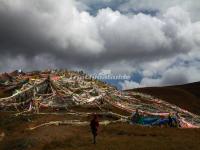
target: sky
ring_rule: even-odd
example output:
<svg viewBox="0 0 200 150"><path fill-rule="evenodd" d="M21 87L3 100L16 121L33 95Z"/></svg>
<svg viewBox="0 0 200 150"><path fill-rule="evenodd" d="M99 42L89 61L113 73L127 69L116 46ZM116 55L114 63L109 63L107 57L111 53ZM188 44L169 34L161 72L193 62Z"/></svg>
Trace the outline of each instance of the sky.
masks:
<svg viewBox="0 0 200 150"><path fill-rule="evenodd" d="M72 70L82 70L91 74L105 72L114 75L129 75L130 79L118 80L109 80L108 82L113 84L122 89L126 89L149 86L161 86L178 84L182 84L199 81L200 77L200 4L199 0L13 0L0 0L0 72L7 72L19 69L27 71L34 70L65 68Z"/></svg>

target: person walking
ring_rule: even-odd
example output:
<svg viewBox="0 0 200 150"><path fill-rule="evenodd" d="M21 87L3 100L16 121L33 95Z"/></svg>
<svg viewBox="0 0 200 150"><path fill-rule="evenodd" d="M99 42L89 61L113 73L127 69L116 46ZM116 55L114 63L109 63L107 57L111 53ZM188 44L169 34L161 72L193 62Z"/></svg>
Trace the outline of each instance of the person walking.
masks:
<svg viewBox="0 0 200 150"><path fill-rule="evenodd" d="M141 117L139 113L139 110L137 108L136 111L132 113L131 118L131 123L134 124L140 123Z"/></svg>
<svg viewBox="0 0 200 150"><path fill-rule="evenodd" d="M98 132L99 124L99 123L97 115L94 115L94 116L90 123L90 126L93 137L93 144L96 144L96 137Z"/></svg>
<svg viewBox="0 0 200 150"><path fill-rule="evenodd" d="M173 121L171 113L169 113L168 118L168 123L169 127L173 127Z"/></svg>

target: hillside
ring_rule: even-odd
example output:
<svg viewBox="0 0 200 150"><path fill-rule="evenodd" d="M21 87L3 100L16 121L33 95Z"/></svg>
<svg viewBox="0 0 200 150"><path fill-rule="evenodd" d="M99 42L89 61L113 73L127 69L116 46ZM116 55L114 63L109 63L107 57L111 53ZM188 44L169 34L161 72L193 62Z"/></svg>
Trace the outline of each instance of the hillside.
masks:
<svg viewBox="0 0 200 150"><path fill-rule="evenodd" d="M194 96L185 90L187 87L179 88L170 87L176 92L171 92L168 90L162 95L166 96L158 99L146 94L129 91L119 91L114 87L99 80L94 79L88 75L81 71L79 72L64 70L48 70L46 71L21 72L15 71L11 73L5 73L0 76L1 84L0 88L2 93L0 100L0 111L16 111L21 114L31 113L31 114L47 112L64 111L65 113L69 113L73 112L75 116L77 112L85 113L103 113L103 116L112 116L120 122L122 118L127 121L132 113L139 109L140 114L144 117L153 117L159 119L161 116L166 118L170 114L179 114L179 121L182 128L200 128L200 117L188 111L188 108L194 112L198 111L198 107L195 99L198 92L194 90L193 85L190 89L196 92ZM184 98L192 99L193 103L190 105L184 101L180 101L178 95L182 95L184 92ZM174 97L178 99L175 104L164 101L170 94ZM159 121L155 121L155 125L159 125ZM108 121L110 121L109 117Z"/></svg>
<svg viewBox="0 0 200 150"><path fill-rule="evenodd" d="M139 92L143 93L148 94L166 101L170 103L174 104L182 108L197 114L200 114L200 82L197 82L188 84L172 86L160 87L153 87L141 88L130 90L126 90L129 91Z"/></svg>
<svg viewBox="0 0 200 150"><path fill-rule="evenodd" d="M20 72L16 71L9 73L0 74L0 149L5 150L26 150L77 149L181 149L194 149L200 146L200 142L194 139L199 139L200 117L177 106L181 106L184 107L188 105L178 101L176 106L163 100L164 98L159 99L147 94L130 91L119 91L114 87L101 81L94 79L82 72L63 70L49 70L47 71ZM181 95L184 93L184 98L189 98L196 102L195 98L198 96L198 88L193 86L165 87L176 91L174 93ZM91 135L89 125L94 113L98 118L100 126L97 146L91 143ZM173 126L168 126L169 114L177 115ZM130 115L138 109L139 110L140 120L134 121ZM166 91L166 97L174 92ZM195 104L189 105L192 108L196 105ZM169 147L166 143L171 143ZM188 137L183 140L182 137Z"/></svg>

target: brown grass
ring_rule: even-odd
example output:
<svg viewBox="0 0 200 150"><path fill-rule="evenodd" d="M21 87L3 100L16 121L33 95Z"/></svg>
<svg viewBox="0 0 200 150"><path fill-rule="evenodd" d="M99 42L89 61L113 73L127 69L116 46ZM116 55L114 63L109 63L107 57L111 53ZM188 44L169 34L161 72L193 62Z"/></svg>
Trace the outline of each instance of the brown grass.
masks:
<svg viewBox="0 0 200 150"><path fill-rule="evenodd" d="M4 118L0 118L1 122L0 127L1 131L5 132L5 136L4 140L0 144L0 149L3 150L68 150L72 150L87 149L91 150L96 149L102 150L125 149L131 149L152 150L156 149L171 150L175 150L179 149L183 150L192 149L200 149L200 129L187 129L167 128L149 127L135 126L123 123L112 124L105 126L100 126L99 134L97 138L97 144L93 146L90 130L88 126L50 126L42 127L32 131L27 130L28 127L34 125L36 121L39 124L41 120L45 120L45 116L24 117L20 117L14 118L9 115L3 114ZM47 116L46 121L49 121L49 119L56 119L60 120L65 119L61 117L51 116Z"/></svg>

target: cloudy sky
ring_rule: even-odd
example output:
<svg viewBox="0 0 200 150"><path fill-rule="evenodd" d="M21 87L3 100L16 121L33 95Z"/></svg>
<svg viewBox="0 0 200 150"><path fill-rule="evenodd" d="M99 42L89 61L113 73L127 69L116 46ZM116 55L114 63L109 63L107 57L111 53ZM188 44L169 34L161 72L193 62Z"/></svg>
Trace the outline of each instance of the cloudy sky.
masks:
<svg viewBox="0 0 200 150"><path fill-rule="evenodd" d="M113 81L113 83L124 89L145 86L159 86L200 81L200 4L199 0L0 0L0 72L10 71L20 69L27 71L50 68L67 68L73 70L77 70L81 69L90 73L99 72L110 69L112 74L123 74L130 75L131 79L127 80Z"/></svg>

